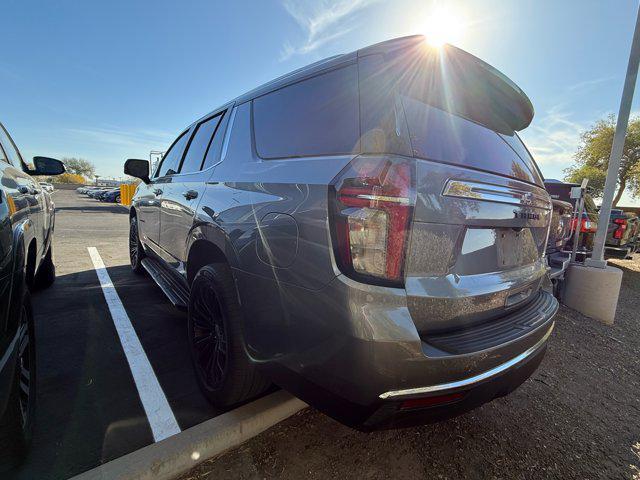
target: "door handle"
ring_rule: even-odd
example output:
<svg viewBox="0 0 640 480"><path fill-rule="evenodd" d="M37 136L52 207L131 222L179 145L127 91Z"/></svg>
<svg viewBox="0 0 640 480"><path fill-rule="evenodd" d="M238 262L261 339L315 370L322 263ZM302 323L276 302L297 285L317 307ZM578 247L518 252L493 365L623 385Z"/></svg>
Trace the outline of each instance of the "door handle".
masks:
<svg viewBox="0 0 640 480"><path fill-rule="evenodd" d="M189 190L187 191L182 193L182 194L187 200L191 200L197 198L198 194L198 192L194 190Z"/></svg>
<svg viewBox="0 0 640 480"><path fill-rule="evenodd" d="M160 189L154 189L153 192L156 196L158 196L162 194L164 192Z"/></svg>

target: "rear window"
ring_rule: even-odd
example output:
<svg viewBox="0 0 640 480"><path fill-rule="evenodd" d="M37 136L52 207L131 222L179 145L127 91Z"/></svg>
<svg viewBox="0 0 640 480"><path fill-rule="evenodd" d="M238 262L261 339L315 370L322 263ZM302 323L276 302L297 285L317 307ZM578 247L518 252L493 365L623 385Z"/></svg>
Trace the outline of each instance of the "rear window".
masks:
<svg viewBox="0 0 640 480"><path fill-rule="evenodd" d="M541 185L542 181L531 158L524 159L520 157L503 136L492 130L474 122L444 111L415 99L403 96L402 101L407 121L413 155L422 158L486 170ZM519 140L514 134L510 139L521 151L528 153L523 145L516 145Z"/></svg>
<svg viewBox="0 0 640 480"><path fill-rule="evenodd" d="M357 65L351 65L296 83L253 100L253 122L256 147L258 155L263 158L275 158L348 154L359 150L359 111Z"/></svg>

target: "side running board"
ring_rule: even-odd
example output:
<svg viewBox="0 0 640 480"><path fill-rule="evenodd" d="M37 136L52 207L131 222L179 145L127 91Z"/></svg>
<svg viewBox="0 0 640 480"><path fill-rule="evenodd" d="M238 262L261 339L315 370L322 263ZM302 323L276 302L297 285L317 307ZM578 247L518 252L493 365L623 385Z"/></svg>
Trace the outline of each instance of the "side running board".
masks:
<svg viewBox="0 0 640 480"><path fill-rule="evenodd" d="M142 265L152 278L157 284L175 307L186 310L188 305L189 293L187 289L177 280L173 278L171 273L170 273L154 259L147 257L141 260Z"/></svg>

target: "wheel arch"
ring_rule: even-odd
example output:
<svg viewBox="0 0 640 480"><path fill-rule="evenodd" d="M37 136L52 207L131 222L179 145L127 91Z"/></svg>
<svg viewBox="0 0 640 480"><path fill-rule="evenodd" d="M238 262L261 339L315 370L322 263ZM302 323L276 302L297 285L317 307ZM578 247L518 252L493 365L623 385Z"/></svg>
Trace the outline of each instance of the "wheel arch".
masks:
<svg viewBox="0 0 640 480"><path fill-rule="evenodd" d="M224 263L233 268L237 265L237 257L234 250L223 231L218 226L207 224L203 224L193 228L188 238L188 243L186 259L186 267L187 281L190 286L199 269L206 265L213 263Z"/></svg>
<svg viewBox="0 0 640 480"><path fill-rule="evenodd" d="M13 227L13 271L14 275L20 275L20 279L14 278L14 280L20 280L26 277L27 283L32 280L36 270L37 242L33 232L34 225L30 219L26 219Z"/></svg>

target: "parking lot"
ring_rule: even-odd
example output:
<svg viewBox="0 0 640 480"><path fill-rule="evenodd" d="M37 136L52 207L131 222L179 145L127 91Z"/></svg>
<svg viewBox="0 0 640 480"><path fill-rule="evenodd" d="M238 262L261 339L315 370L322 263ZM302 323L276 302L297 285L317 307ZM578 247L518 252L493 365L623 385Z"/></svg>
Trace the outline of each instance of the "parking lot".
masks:
<svg viewBox="0 0 640 480"><path fill-rule="evenodd" d="M640 327L636 319L640 304L640 257L633 261L614 261L625 273L615 327L605 327L562 306L549 352L540 369L515 393L453 420L434 425L394 431L363 434L343 426L309 408L220 458L206 462L183 478L344 478L358 472L358 477L457 478L636 478L640 475L640 357ZM185 333L185 313L173 308L157 286L146 276L138 277L130 271L127 251L128 217L126 207L99 202L71 191L59 190L53 194L57 209L55 243L56 283L49 289L33 294L38 354L38 406L33 444L25 465L11 476L22 479L67 478L150 444L155 440L137 385L104 294L104 279L95 271L97 253L133 327L180 431L220 414L200 395L191 366Z"/></svg>
<svg viewBox="0 0 640 480"><path fill-rule="evenodd" d="M154 442L154 437L120 341L88 248L93 246L101 258L174 416L179 429L183 430L218 414L200 393L191 366L185 331L185 314L173 308L158 287L147 277L138 277L130 271L128 256L128 213L126 208L113 204L104 204L71 191L59 190L53 196L57 208L54 247L57 278L52 288L33 294L33 301L36 325L38 377L38 401L33 444L24 466L14 474L16 478L31 479L67 478Z"/></svg>

